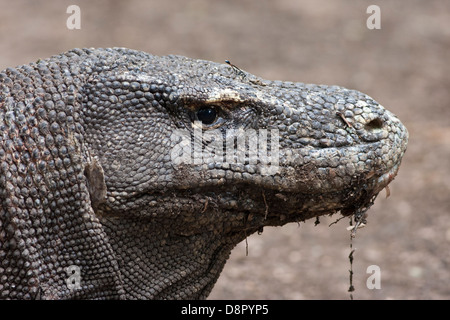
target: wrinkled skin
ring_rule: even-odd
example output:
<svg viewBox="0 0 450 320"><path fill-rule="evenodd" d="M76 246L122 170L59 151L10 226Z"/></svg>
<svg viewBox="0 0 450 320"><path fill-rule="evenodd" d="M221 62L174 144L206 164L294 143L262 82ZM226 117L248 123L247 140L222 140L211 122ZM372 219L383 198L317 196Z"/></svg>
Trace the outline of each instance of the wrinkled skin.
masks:
<svg viewBox="0 0 450 320"><path fill-rule="evenodd" d="M267 226L276 226L338 212L361 219L380 191L394 179L406 148L408 137L406 129L395 116L365 94L339 87L262 80L233 66L175 56L158 57L134 50L116 49L79 49L28 65L3 71L0 75L0 122L2 129L1 167L0 258L0 298L158 298L175 299L207 297L219 275L233 247L249 235ZM78 266L79 285L69 285L68 266ZM252 146L252 132L261 139ZM266 154L272 157L267 163L261 156Z"/></svg>

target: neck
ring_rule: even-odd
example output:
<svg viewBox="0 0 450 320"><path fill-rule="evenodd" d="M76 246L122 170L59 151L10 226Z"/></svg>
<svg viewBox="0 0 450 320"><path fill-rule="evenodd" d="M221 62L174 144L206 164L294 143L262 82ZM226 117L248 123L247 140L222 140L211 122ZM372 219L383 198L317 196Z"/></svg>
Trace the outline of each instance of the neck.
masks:
<svg viewBox="0 0 450 320"><path fill-rule="evenodd" d="M131 299L203 299L208 296L221 272L232 248L246 236L240 233L230 237L223 238L213 232L207 232L190 235L175 235L142 222L142 220L113 219L109 218L101 221L110 239L112 247L115 253L126 298Z"/></svg>

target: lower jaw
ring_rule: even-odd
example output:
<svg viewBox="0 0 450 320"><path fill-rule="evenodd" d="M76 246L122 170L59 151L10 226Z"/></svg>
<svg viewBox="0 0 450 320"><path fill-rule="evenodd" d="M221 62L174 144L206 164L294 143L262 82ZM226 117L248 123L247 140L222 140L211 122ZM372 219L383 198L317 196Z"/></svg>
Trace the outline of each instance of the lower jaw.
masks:
<svg viewBox="0 0 450 320"><path fill-rule="evenodd" d="M399 163L395 165L389 170L389 171L379 177L378 176L377 182L378 188L375 189L377 193L388 186L389 183L393 181L397 174L399 169L400 163Z"/></svg>

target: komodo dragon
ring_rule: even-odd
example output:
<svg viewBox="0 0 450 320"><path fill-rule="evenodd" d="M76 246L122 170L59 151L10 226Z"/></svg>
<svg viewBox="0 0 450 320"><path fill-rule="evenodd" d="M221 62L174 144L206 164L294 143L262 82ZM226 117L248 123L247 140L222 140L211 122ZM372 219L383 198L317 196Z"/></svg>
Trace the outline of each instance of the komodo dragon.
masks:
<svg viewBox="0 0 450 320"><path fill-rule="evenodd" d="M265 80L245 72L231 64L221 64L172 55L160 57L124 48L76 49L27 65L7 69L0 73L0 120L1 130L0 169L0 297L12 299L187 299L207 298L233 247L248 236L266 226L279 226L337 212L361 220L379 192L395 178L407 144L408 132L395 116L365 94L340 87Z"/></svg>

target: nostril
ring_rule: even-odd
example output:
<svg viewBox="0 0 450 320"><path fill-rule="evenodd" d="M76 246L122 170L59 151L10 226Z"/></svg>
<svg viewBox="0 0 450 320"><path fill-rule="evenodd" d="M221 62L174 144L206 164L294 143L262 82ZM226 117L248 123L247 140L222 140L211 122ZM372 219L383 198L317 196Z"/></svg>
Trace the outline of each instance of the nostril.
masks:
<svg viewBox="0 0 450 320"><path fill-rule="evenodd" d="M372 120L365 125L365 129L369 131L372 131L376 129L381 129L383 126L383 121L379 118L377 118Z"/></svg>

